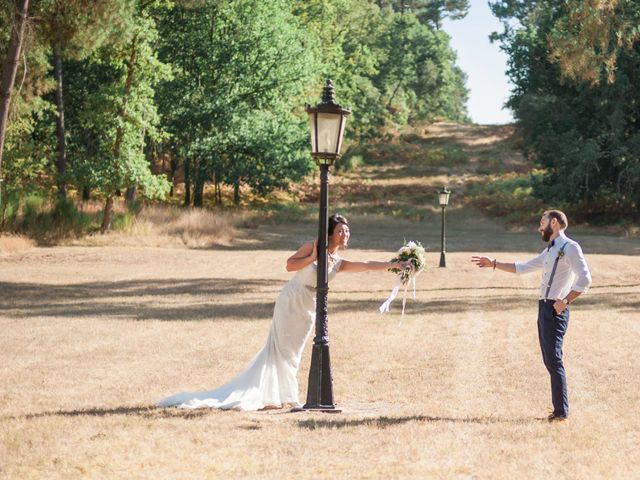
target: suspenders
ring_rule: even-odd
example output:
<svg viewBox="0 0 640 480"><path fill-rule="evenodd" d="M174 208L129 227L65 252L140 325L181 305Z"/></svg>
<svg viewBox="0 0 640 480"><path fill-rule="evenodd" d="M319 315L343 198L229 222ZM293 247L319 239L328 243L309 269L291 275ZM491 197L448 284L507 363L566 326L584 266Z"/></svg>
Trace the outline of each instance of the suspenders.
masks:
<svg viewBox="0 0 640 480"><path fill-rule="evenodd" d="M568 242L565 242L560 249L553 265L548 284L547 289L545 293L545 299L548 299L548 297L551 287L556 271L559 260L563 255L564 257L564 250Z"/></svg>

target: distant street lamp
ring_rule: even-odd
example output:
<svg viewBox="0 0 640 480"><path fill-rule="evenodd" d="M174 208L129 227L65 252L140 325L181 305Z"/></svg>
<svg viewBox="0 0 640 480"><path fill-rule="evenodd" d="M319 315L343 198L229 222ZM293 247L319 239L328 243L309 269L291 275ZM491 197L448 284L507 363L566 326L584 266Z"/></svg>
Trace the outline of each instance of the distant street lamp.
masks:
<svg viewBox="0 0 640 480"><path fill-rule="evenodd" d="M442 218L441 249L441 253L439 267L446 267L445 250L445 210L449 202L449 199L451 192L445 185L438 193L439 203L442 209Z"/></svg>
<svg viewBox="0 0 640 480"><path fill-rule="evenodd" d="M309 376L307 400L302 409L319 411L338 412L333 400L331 368L330 367L328 327L328 305L327 300L328 290L328 188L329 168L339 157L347 116L351 113L350 109L342 108L335 100L335 93L331 79L327 81L323 90L322 101L314 107L306 106L310 125L312 155L320 169L319 229L318 240L316 303L316 334L314 340Z"/></svg>

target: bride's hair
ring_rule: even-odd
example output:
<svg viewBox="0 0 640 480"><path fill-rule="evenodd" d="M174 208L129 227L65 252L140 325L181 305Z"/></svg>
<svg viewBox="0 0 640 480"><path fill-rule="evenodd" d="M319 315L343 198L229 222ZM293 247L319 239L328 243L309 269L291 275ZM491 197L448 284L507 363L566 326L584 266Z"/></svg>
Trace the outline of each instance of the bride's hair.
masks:
<svg viewBox="0 0 640 480"><path fill-rule="evenodd" d="M328 235L331 236L334 232L335 229L338 224L343 224L349 227L349 224L347 219L343 216L339 214L334 214L329 217L328 222Z"/></svg>

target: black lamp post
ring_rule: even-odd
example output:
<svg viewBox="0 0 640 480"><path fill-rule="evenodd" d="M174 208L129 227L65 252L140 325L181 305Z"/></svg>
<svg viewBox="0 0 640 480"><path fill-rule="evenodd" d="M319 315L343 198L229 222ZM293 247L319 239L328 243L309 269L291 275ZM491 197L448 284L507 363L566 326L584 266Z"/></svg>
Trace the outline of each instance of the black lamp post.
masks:
<svg viewBox="0 0 640 480"><path fill-rule="evenodd" d="M442 209L442 223L441 246L441 253L439 267L446 267L445 250L445 210L448 204L451 191L444 185L442 189L438 192L439 204Z"/></svg>
<svg viewBox="0 0 640 480"><path fill-rule="evenodd" d="M322 101L314 107L306 106L310 124L312 155L320 168L319 230L318 241L316 302L316 333L313 346L306 404L301 409L308 410L339 412L334 403L333 398L329 351L327 293L328 295L328 188L329 168L339 157L346 120L351 111L336 103L332 80L328 80L323 90Z"/></svg>

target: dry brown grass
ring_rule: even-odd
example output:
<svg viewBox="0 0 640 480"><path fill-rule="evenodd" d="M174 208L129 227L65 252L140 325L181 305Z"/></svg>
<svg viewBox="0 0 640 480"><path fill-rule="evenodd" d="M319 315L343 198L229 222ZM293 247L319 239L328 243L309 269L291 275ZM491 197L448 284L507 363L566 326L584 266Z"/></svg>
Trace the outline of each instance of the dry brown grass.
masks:
<svg viewBox="0 0 640 480"><path fill-rule="evenodd" d="M193 209L169 208L164 207L147 207L136 219L134 226L134 232L138 231L157 230L159 235L165 235L179 238L186 247L205 247L215 245L229 245L231 241L237 234L238 227L246 220L246 215L221 211L214 212L203 209Z"/></svg>
<svg viewBox="0 0 640 480"><path fill-rule="evenodd" d="M130 223L122 228L105 235L97 234L79 239L67 241L66 245L87 246L149 246L203 248L215 246L228 246L239 234L239 229L246 227L252 228L255 226L250 213L218 210L214 211L200 208L188 209L166 205L148 205L138 215L130 217Z"/></svg>
<svg viewBox="0 0 640 480"><path fill-rule="evenodd" d="M0 233L0 255L22 251L27 250L31 248L35 245L34 241L26 237L21 235L17 235L5 234Z"/></svg>
<svg viewBox="0 0 640 480"><path fill-rule="evenodd" d="M410 300L401 325L397 302L391 315L381 316L376 310L394 282L389 274L344 274L337 277L330 294L331 349L336 402L344 409L342 414L291 413L280 410L254 413L163 410L152 408L153 401L174 392L215 387L237 373L265 341L275 295L289 276L283 262L297 242L314 235L313 225L260 227L251 232L257 243L251 248L193 249L146 247L73 247L35 248L0 256L0 478L19 478L562 478L633 478L640 469L640 423L639 412L640 257L616 251L638 252L638 239L611 238L606 251L597 254L585 247L595 281L592 291L574 306L565 347L572 417L566 424L549 424L542 420L550 404L548 378L541 361L535 327L536 276L519 277L472 268L468 253L449 253L447 269L432 268L419 278L417 301ZM423 239L410 224L370 225L352 219L355 248L344 255L352 259L388 259L392 238ZM307 345L300 375L303 400L310 358ZM499 253L501 259L527 258L521 247L518 253ZM520 236L500 233L502 245ZM473 222L467 222L468 234L480 238L475 229ZM439 255L431 252L428 261L435 266ZM488 226L483 233L488 238L495 230Z"/></svg>

